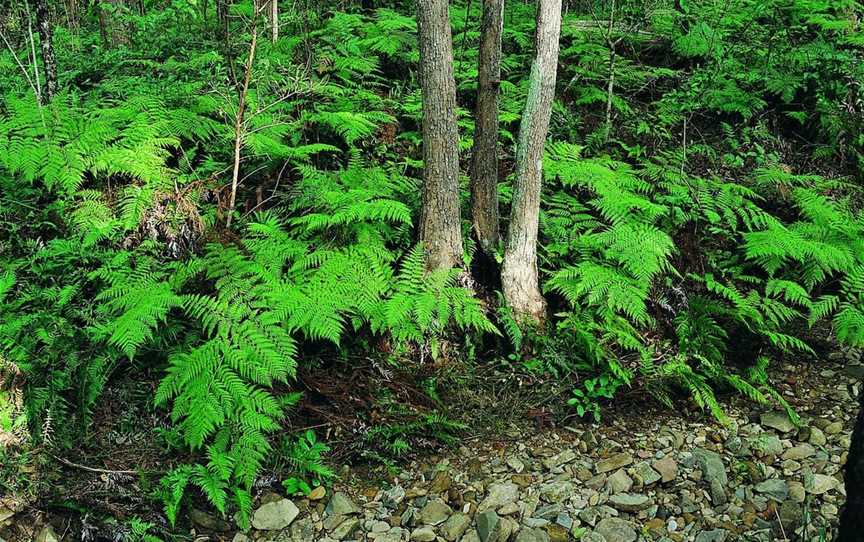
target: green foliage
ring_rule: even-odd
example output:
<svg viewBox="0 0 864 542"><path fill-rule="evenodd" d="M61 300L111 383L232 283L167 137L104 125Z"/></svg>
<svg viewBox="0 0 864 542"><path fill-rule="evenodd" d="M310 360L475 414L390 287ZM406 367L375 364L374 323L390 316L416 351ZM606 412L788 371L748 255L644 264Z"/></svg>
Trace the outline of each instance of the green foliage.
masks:
<svg viewBox="0 0 864 542"><path fill-rule="evenodd" d="M282 480L282 484L288 494L300 494L307 495L315 487L330 481L335 477L335 473L324 463L323 457L330 449L325 443L318 441L315 432L311 429L299 435L294 442L287 438L283 442L283 456L290 476Z"/></svg>

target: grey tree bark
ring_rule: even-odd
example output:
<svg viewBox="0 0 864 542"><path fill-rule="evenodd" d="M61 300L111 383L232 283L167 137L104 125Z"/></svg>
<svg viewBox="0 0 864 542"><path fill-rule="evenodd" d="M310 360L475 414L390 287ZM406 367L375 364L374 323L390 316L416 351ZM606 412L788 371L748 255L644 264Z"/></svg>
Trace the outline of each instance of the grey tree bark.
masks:
<svg viewBox="0 0 864 542"><path fill-rule="evenodd" d="M490 257L494 254L499 242L498 173L498 138L499 124L498 109L500 82L504 0L483 0L483 9L478 66L478 93L475 117L475 130L473 156L471 171L471 195L473 228L481 249Z"/></svg>
<svg viewBox="0 0 864 542"><path fill-rule="evenodd" d="M461 232L459 198L459 163L458 132L456 116L456 93L453 66L453 50L447 0L422 0L417 3L418 15L420 62L420 76L422 99L422 122L424 167L420 227L420 240L424 243L426 254L426 265L429 270L460 266L463 252Z"/></svg>
<svg viewBox="0 0 864 542"><path fill-rule="evenodd" d="M53 30L50 19L50 14L47 4L47 0L36 0L35 5L37 28L39 34L45 77L45 87L41 97L43 104L47 104L57 92L57 72L53 44Z"/></svg>
<svg viewBox="0 0 864 542"><path fill-rule="evenodd" d="M272 42L275 43L278 41L279 35L279 26L278 17L279 11L278 4L278 0L269 0L270 16L271 27L272 35Z"/></svg>
<svg viewBox="0 0 864 542"><path fill-rule="evenodd" d="M538 0L537 25L535 40L536 57L532 65L525 109L521 121L517 149L516 177L502 273L502 286L507 303L513 310L518 320L524 323L542 323L546 314L546 303L540 291L537 264L537 247L542 175L542 160L551 114L551 109L555 92L561 22L562 0Z"/></svg>

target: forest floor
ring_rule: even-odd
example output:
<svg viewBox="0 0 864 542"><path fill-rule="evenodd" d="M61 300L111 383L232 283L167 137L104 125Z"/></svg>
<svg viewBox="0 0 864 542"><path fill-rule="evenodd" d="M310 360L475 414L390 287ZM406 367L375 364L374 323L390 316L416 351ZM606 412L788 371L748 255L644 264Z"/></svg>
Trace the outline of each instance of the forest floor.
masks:
<svg viewBox="0 0 864 542"><path fill-rule="evenodd" d="M294 542L346 540L369 541L528 542L580 540L586 542L683 541L710 542L796 540L830 540L844 499L842 474L864 371L863 366L839 359L808 363L788 363L778 367L773 375L779 390L802 418L799 428L793 425L783 412L732 397L723 404L731 422L724 427L696 409L665 410L654 402L626 402L605 411L599 425L573 419L571 424L540 428L530 415L516 416L490 431L464 438L456 448L426 454L388 469L365 466L343 467L335 487L313 493L310 498L287 498L262 488L253 518L253 530L242 535L234 525L193 507L188 540L249 540ZM63 533L75 531L68 513L59 513L56 506L47 513L36 504L6 518L0 537L10 541L64 539ZM123 473L94 472L67 465L69 475L77 477L78 491L93 491L94 500L123 490Z"/></svg>

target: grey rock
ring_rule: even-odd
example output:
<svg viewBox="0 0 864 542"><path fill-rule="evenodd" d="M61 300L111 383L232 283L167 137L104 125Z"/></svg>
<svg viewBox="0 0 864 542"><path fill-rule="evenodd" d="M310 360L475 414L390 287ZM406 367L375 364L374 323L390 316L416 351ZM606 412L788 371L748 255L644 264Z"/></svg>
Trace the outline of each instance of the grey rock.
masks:
<svg viewBox="0 0 864 542"><path fill-rule="evenodd" d="M648 496L637 494L623 494L612 495L609 499L609 504L616 509L628 512L637 512L648 508L654 503Z"/></svg>
<svg viewBox="0 0 864 542"><path fill-rule="evenodd" d="M614 493L620 493L629 491L633 486L634 482L627 474L624 469L619 469L607 478L607 483L613 494Z"/></svg>
<svg viewBox="0 0 864 542"><path fill-rule="evenodd" d="M480 542L494 542L498 537L501 528L499 516L492 510L486 510L486 511L479 513L476 518L476 529Z"/></svg>
<svg viewBox="0 0 864 542"><path fill-rule="evenodd" d="M410 540L416 542L434 542L436 539L436 533L432 528L427 526L423 526L418 528L413 531L410 536Z"/></svg>
<svg viewBox="0 0 864 542"><path fill-rule="evenodd" d="M767 495L774 500L778 502L782 502L786 500L789 494L789 488L787 482L781 479L769 479L759 483L755 487L756 491Z"/></svg>
<svg viewBox="0 0 864 542"><path fill-rule="evenodd" d="M514 542L548 542L549 539L547 534L542 529L522 528L517 534Z"/></svg>
<svg viewBox="0 0 864 542"><path fill-rule="evenodd" d="M693 451L693 456L703 473L703 479L710 484L715 480L725 486L728 482L728 477L721 456L715 452L702 448L698 448Z"/></svg>
<svg viewBox="0 0 864 542"><path fill-rule="evenodd" d="M248 536L241 532L237 532L232 539L232 542L251 542L251 540Z"/></svg>
<svg viewBox="0 0 864 542"><path fill-rule="evenodd" d="M637 533L629 522L619 518L607 518L600 521L595 528L594 533L603 536L606 542L635 542L637 539Z"/></svg>
<svg viewBox="0 0 864 542"><path fill-rule="evenodd" d="M728 532L724 529L715 529L713 530L700 532L696 537L695 542L725 542L727 537Z"/></svg>
<svg viewBox="0 0 864 542"><path fill-rule="evenodd" d="M573 490L573 485L571 482L563 481L555 481L541 486L540 493L541 498L547 502L552 503L556 503L560 502L571 494Z"/></svg>
<svg viewBox="0 0 864 542"><path fill-rule="evenodd" d="M821 474L814 474L810 476L805 476L805 481L804 485L807 492L816 495L820 495L828 492L834 489L839 485L839 481L832 476Z"/></svg>
<svg viewBox="0 0 864 542"><path fill-rule="evenodd" d="M382 493L381 501L384 506L391 509L397 508L403 501L405 499L406 493L405 489L400 485L395 485Z"/></svg>
<svg viewBox="0 0 864 542"><path fill-rule="evenodd" d="M827 445L827 440L825 435L822 430L814 426L815 427L811 427L811 433L809 437L808 442L812 445L818 447Z"/></svg>
<svg viewBox="0 0 864 542"><path fill-rule="evenodd" d="M827 435L833 435L842 432L843 428L843 422L838 421L828 424L824 429L824 433Z"/></svg>
<svg viewBox="0 0 864 542"><path fill-rule="evenodd" d="M564 511L564 508L559 504L553 504L545 506L537 508L533 515L535 518L539 518L551 521Z"/></svg>
<svg viewBox="0 0 864 542"><path fill-rule="evenodd" d="M360 510L354 502L344 493L340 492L336 492L331 498L324 512L329 515L340 515L345 516L355 514L359 514Z"/></svg>
<svg viewBox="0 0 864 542"><path fill-rule="evenodd" d="M453 512L449 506L440 500L431 500L420 511L419 516L421 521L426 524L434 526L445 522Z"/></svg>
<svg viewBox="0 0 864 542"><path fill-rule="evenodd" d="M760 417L760 421L762 425L775 429L780 432L784 433L792 431L795 427L787 415L784 411L773 411L764 413Z"/></svg>
<svg viewBox="0 0 864 542"><path fill-rule="evenodd" d="M265 504L260 507L254 512L251 523L254 528L260 530L280 530L289 526L299 514L299 510L293 502L287 499L282 499L278 501Z"/></svg>
<svg viewBox="0 0 864 542"><path fill-rule="evenodd" d="M543 464L547 469L552 470L555 468L571 462L577 458L577 454L571 449L566 449L558 454L549 458L543 459Z"/></svg>
<svg viewBox="0 0 864 542"><path fill-rule="evenodd" d="M482 501L478 507L478 511L483 511L489 509L497 509L506 504L514 502L518 499L519 493L519 488L515 483L508 482L506 483L493 484L489 486L486 498Z"/></svg>
<svg viewBox="0 0 864 542"><path fill-rule="evenodd" d="M628 453L622 452L596 462L596 473L604 473L612 471L631 464L633 463L633 457Z"/></svg>
<svg viewBox="0 0 864 542"><path fill-rule="evenodd" d="M357 518L348 518L339 525L330 535L333 538L340 541L352 538L354 533L360 528L360 520Z"/></svg>
<svg viewBox="0 0 864 542"><path fill-rule="evenodd" d="M459 539L468 529L471 523L471 518L467 515L463 513L455 513L449 517L441 528L441 535L449 542L453 542Z"/></svg>
<svg viewBox="0 0 864 542"><path fill-rule="evenodd" d="M781 457L785 460L792 460L799 461L810 457L814 455L816 451L812 444L804 443L789 449L784 452Z"/></svg>
<svg viewBox="0 0 864 542"><path fill-rule="evenodd" d="M526 468L525 464L519 457L515 456L509 456L506 462L511 469L518 474L523 472Z"/></svg>
<svg viewBox="0 0 864 542"><path fill-rule="evenodd" d="M760 455L780 455L783 451L783 445L779 438L776 435L768 433L764 433L752 438L748 441L750 447Z"/></svg>
<svg viewBox="0 0 864 542"><path fill-rule="evenodd" d="M636 473L642 481L643 485L651 485L661 480L661 475L646 461L638 463L635 467ZM630 491L627 489L623 491Z"/></svg>
<svg viewBox="0 0 864 542"><path fill-rule="evenodd" d="M569 531L573 526L574 523L572 518L569 514L565 513L560 513L555 519L555 523L556 523Z"/></svg>
<svg viewBox="0 0 864 542"><path fill-rule="evenodd" d="M481 542L476 530L469 530L465 535L460 542Z"/></svg>

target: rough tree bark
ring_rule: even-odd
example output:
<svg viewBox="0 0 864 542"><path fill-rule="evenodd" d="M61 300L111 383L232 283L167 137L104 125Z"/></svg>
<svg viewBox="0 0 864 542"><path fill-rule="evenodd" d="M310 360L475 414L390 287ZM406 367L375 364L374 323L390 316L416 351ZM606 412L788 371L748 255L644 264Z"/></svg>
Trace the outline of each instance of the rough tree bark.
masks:
<svg viewBox="0 0 864 542"><path fill-rule="evenodd" d="M540 291L537 264L537 244L542 174L542 161L555 91L561 21L562 0L539 0L537 14L537 27L535 39L536 57L532 65L525 109L521 121L517 149L516 177L502 273L502 286L507 303L513 310L518 320L524 323L542 323L545 318L546 303Z"/></svg>
<svg viewBox="0 0 864 542"><path fill-rule="evenodd" d="M422 124L424 168L420 225L420 239L424 244L426 252L426 265L429 270L460 266L463 251L460 222L459 193L459 162L458 133L456 115L456 93L453 66L452 36L449 20L447 0L424 0L417 3L418 11L420 61L420 72L423 120Z"/></svg>
<svg viewBox="0 0 864 542"><path fill-rule="evenodd" d="M41 48L45 78L45 86L44 91L41 97L43 104L47 104L57 92L57 72L53 44L53 30L50 19L50 14L47 4L47 0L36 0L35 4L36 18Z"/></svg>
<svg viewBox="0 0 864 542"><path fill-rule="evenodd" d="M856 542L861 540L864 535L864 388L859 393L859 412L853 432L848 456L845 468L845 485L847 497L846 503L840 519L840 528L836 542Z"/></svg>
<svg viewBox="0 0 864 542"><path fill-rule="evenodd" d="M504 0L483 0L483 11L478 66L478 93L475 117L475 130L471 179L472 223L475 235L483 252L489 256L493 255L499 243L498 174L498 135L499 125L498 108L501 66L501 43L503 27L503 14Z"/></svg>

